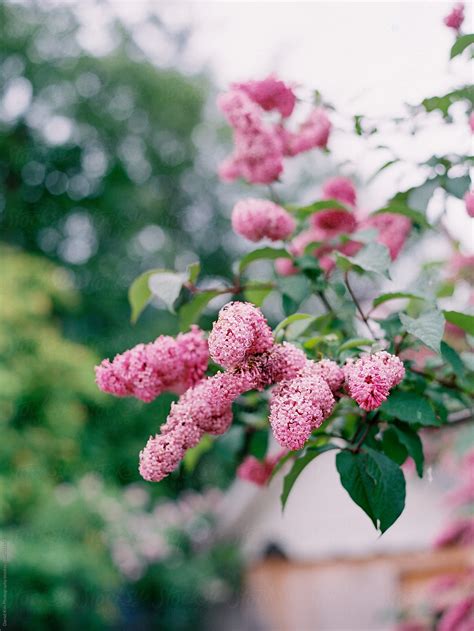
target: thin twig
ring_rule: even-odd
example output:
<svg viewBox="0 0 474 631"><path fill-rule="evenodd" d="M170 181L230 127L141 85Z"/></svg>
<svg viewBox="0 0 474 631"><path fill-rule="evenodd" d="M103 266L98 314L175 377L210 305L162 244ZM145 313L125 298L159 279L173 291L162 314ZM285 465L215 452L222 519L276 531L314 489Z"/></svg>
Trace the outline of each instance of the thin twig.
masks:
<svg viewBox="0 0 474 631"><path fill-rule="evenodd" d="M372 328L367 317L363 311L353 291L349 281L349 273L347 270L344 275L345 283L353 301L362 319L374 340L379 340Z"/></svg>

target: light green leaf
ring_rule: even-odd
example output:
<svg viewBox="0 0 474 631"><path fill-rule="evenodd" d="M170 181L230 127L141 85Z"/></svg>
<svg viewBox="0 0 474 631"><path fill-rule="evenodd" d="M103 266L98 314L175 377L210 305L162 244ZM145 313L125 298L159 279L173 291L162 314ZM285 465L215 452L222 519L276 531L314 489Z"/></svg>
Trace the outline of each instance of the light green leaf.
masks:
<svg viewBox="0 0 474 631"><path fill-rule="evenodd" d="M157 273L165 272L167 270L153 269L145 272L136 278L130 286L128 294L129 303L131 307L131 322L135 323L153 296L149 286L149 280L151 276Z"/></svg>
<svg viewBox="0 0 474 631"><path fill-rule="evenodd" d="M429 402L427 398L414 392L409 392L397 390L390 394L390 395L380 408L381 411L399 420L414 424L418 424L426 426L437 426L440 424L436 417L435 411Z"/></svg>
<svg viewBox="0 0 474 631"><path fill-rule="evenodd" d="M440 344L444 331L445 320L443 314L437 310L432 310L422 314L416 319L412 318L404 313L400 313L400 319L406 331L418 339L424 344L436 352L440 353Z"/></svg>
<svg viewBox="0 0 474 631"><path fill-rule="evenodd" d="M262 306L263 303L272 290L272 286L269 286L268 282L262 282L254 281L251 283L247 283L244 292L244 296L246 300L259 307Z"/></svg>
<svg viewBox="0 0 474 631"><path fill-rule="evenodd" d="M180 329L186 332L193 323L197 323L200 315L207 305L209 301L222 293L217 290L205 290L193 296L190 301L181 306L179 310L179 315Z"/></svg>
<svg viewBox="0 0 474 631"><path fill-rule="evenodd" d="M385 455L369 448L364 448L364 451L356 453L345 451L340 452L336 457L336 465L342 484L356 504L358 504L371 519L375 527L383 533L394 523L404 509L405 501L405 479L399 466Z"/></svg>
<svg viewBox="0 0 474 631"><path fill-rule="evenodd" d="M351 338L341 345L338 352L340 353L346 350L349 350L354 348L358 348L366 346L372 346L374 342L374 339L362 338Z"/></svg>
<svg viewBox="0 0 474 631"><path fill-rule="evenodd" d="M448 322L454 324L465 331L470 335L474 335L474 316L467 314L455 311L444 311L444 316Z"/></svg>
<svg viewBox="0 0 474 631"><path fill-rule="evenodd" d="M239 273L243 273L244 270L253 262L258 260L265 259L274 260L280 258L292 258L287 249L279 248L264 247L253 251L244 256L241 260L239 266Z"/></svg>
<svg viewBox="0 0 474 631"><path fill-rule="evenodd" d="M405 292L402 291L398 292L391 292L383 294L379 296L373 300L373 306L374 308L386 302L391 300L405 298L409 299L413 299L424 300L424 297L410 292Z"/></svg>
<svg viewBox="0 0 474 631"><path fill-rule="evenodd" d="M199 262L195 262L187 266L188 281L193 285L195 284L199 275L201 267Z"/></svg>
<svg viewBox="0 0 474 631"><path fill-rule="evenodd" d="M174 312L173 306L179 295L183 286L188 280L188 273L180 273L166 270L155 272L149 276L148 283L151 293L161 299L170 311Z"/></svg>
<svg viewBox="0 0 474 631"><path fill-rule="evenodd" d="M474 34L461 35L461 36L457 38L451 49L450 54L450 58L452 59L457 56L463 53L466 48L472 44L474 44Z"/></svg>
<svg viewBox="0 0 474 631"><path fill-rule="evenodd" d="M183 459L183 463L185 470L189 473L193 471L198 463L202 456L211 449L214 443L213 437L207 434L205 434L197 445L187 450L185 454Z"/></svg>
<svg viewBox="0 0 474 631"><path fill-rule="evenodd" d="M309 314L300 313L296 313L289 316L283 320L275 327L274 332L275 338L279 332L282 331L291 324L298 321L307 320L309 325L311 320L315 320L315 317Z"/></svg>
<svg viewBox="0 0 474 631"><path fill-rule="evenodd" d="M291 469L284 479L282 493L280 497L281 500L282 510L284 510L287 501L290 493L297 479L306 466L319 455L330 450L338 449L338 446L328 443L320 447L307 449L305 455L297 459L294 463Z"/></svg>
<svg viewBox="0 0 474 631"><path fill-rule="evenodd" d="M349 268L353 268L359 272L371 272L379 274L386 275L391 262L390 254L387 247L378 243L371 243L367 245L354 256L350 257L338 253L336 255L338 263L342 263L342 268L347 270L347 261L350 265Z"/></svg>

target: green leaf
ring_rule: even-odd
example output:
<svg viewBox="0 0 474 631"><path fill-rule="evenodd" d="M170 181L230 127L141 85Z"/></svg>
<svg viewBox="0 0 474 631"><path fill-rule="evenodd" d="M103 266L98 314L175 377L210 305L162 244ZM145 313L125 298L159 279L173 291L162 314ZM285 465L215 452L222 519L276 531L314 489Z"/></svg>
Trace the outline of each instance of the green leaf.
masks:
<svg viewBox="0 0 474 631"><path fill-rule="evenodd" d="M315 317L309 314L300 313L296 313L287 317L283 320L275 327L274 332L275 338L279 332L282 331L291 324L298 321L306 320L310 321L315 319ZM308 322L309 327L310 322Z"/></svg>
<svg viewBox="0 0 474 631"><path fill-rule="evenodd" d="M246 288L244 292L244 296L246 300L259 307L262 306L263 303L272 290L268 283L262 282L254 281L251 283L246 284Z"/></svg>
<svg viewBox="0 0 474 631"><path fill-rule="evenodd" d="M198 463L202 456L211 449L214 443L213 437L207 434L205 434L197 445L187 450L184 456L183 460L183 464L185 469L188 473L193 471Z"/></svg>
<svg viewBox="0 0 474 631"><path fill-rule="evenodd" d="M457 38L451 49L450 54L450 60L457 56L463 53L466 48L472 44L474 44L474 34L461 35L461 36Z"/></svg>
<svg viewBox="0 0 474 631"><path fill-rule="evenodd" d="M239 273L243 273L243 272L252 262L263 259L274 260L280 258L291 258L290 253L286 249L280 248L264 247L253 251L244 256L241 260L239 266Z"/></svg>
<svg viewBox="0 0 474 631"><path fill-rule="evenodd" d="M162 300L170 311L174 313L174 304L178 297L184 284L188 281L188 274L165 270L152 273L147 281L152 294L156 296Z"/></svg>
<svg viewBox="0 0 474 631"><path fill-rule="evenodd" d="M130 286L128 294L129 303L131 307L131 322L135 323L145 308L148 304L152 297L152 293L149 286L149 278L155 274L166 271L167 270L153 269L145 272L136 278Z"/></svg>
<svg viewBox="0 0 474 631"><path fill-rule="evenodd" d="M383 432L382 441L382 449L385 454L397 464L400 465L404 463L408 455L407 450L403 444L401 444L393 427L390 427Z"/></svg>
<svg viewBox="0 0 474 631"><path fill-rule="evenodd" d="M406 449L408 453L414 460L417 472L420 479L423 475L424 463L424 455L422 442L417 432L410 427L404 424L395 424L390 427L396 434L399 441Z"/></svg>
<svg viewBox="0 0 474 631"><path fill-rule="evenodd" d="M338 263L342 261L342 268L347 270L347 262L351 263L349 267L353 267L359 273L363 271L386 275L391 262L390 254L387 247L378 243L371 243L367 245L354 256L350 257L337 253L336 255Z"/></svg>
<svg viewBox="0 0 474 631"><path fill-rule="evenodd" d="M416 319L412 318L404 313L400 313L400 319L406 331L411 334L437 353L440 353L440 344L444 331L445 320L443 314L437 310L432 310L422 314Z"/></svg>
<svg viewBox="0 0 474 631"><path fill-rule="evenodd" d="M447 117L450 106L455 102L461 100L467 101L472 105L474 102L474 88L470 86L457 89L445 95L427 98L423 100L422 105L428 113L437 109L440 110L444 117Z"/></svg>
<svg viewBox="0 0 474 631"><path fill-rule="evenodd" d="M296 215L299 219L304 219L313 214L322 211L330 209L334 209L343 210L349 212L347 208L337 200L330 199L326 200L317 201L307 206L298 208L294 211Z"/></svg>
<svg viewBox="0 0 474 631"><path fill-rule="evenodd" d="M347 451L340 452L336 457L336 465L342 484L356 504L360 506L371 519L375 527L383 533L394 523L403 510L405 503L405 480L401 469L389 458L383 454L367 447L363 452L354 453Z"/></svg>
<svg viewBox="0 0 474 631"><path fill-rule="evenodd" d="M467 314L455 311L444 311L444 316L448 322L454 324L465 331L470 335L474 335L474 316Z"/></svg>
<svg viewBox="0 0 474 631"><path fill-rule="evenodd" d="M373 346L374 340L367 338L351 338L342 344L339 348L339 353L343 352L343 351L366 346Z"/></svg>
<svg viewBox="0 0 474 631"><path fill-rule="evenodd" d="M465 375L465 371L464 364L460 356L455 349L443 341L441 343L441 354L444 360L451 365L455 374L462 379Z"/></svg>
<svg viewBox="0 0 474 631"><path fill-rule="evenodd" d="M386 162L373 173L367 181L367 184L371 182L383 171L394 164L400 161L399 158L395 158L390 160Z"/></svg>
<svg viewBox="0 0 474 631"><path fill-rule="evenodd" d="M424 300L424 297L413 293L400 291L401 292L391 292L383 294L379 296L373 300L373 306L374 308L386 302L391 300L404 298L411 299Z"/></svg>
<svg viewBox="0 0 474 631"><path fill-rule="evenodd" d="M436 417L435 411L427 398L414 392L409 392L397 390L390 394L389 398L382 404L380 410L396 419L410 423L428 426L438 426L439 422Z"/></svg>
<svg viewBox="0 0 474 631"><path fill-rule="evenodd" d="M195 284L199 275L201 268L200 264L199 262L195 262L187 266L188 281L193 285Z"/></svg>
<svg viewBox="0 0 474 631"><path fill-rule="evenodd" d="M466 193L470 188L471 179L467 174L466 176L443 178L441 181L445 190L451 194L459 199L463 199Z"/></svg>
<svg viewBox="0 0 474 631"><path fill-rule="evenodd" d="M283 511L290 493L297 479L306 466L319 455L330 450L338 449L338 446L328 443L320 447L308 449L304 455L295 461L291 469L284 479L282 493L280 497Z"/></svg>
<svg viewBox="0 0 474 631"><path fill-rule="evenodd" d="M187 331L192 324L197 322L201 313L205 308L210 300L211 300L218 295L221 295L221 292L217 290L205 290L193 296L190 301L181 306L179 310L179 315L180 329L183 331Z"/></svg>
<svg viewBox="0 0 474 631"><path fill-rule="evenodd" d="M399 214L407 217L420 226L424 228L430 228L430 225L423 214L419 211L404 205L396 203L392 203L386 207L379 210L372 214L376 215L386 213L390 213Z"/></svg>

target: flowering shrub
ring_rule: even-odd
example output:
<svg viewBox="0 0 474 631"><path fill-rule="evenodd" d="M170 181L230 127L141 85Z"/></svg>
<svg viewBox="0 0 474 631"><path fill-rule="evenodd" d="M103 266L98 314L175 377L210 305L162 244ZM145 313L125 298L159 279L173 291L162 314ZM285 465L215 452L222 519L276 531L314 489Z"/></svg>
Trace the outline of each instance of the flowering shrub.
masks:
<svg viewBox="0 0 474 631"><path fill-rule="evenodd" d="M288 160L306 151L330 151L334 109L317 95L307 114L297 88L272 75L264 80L233 84L218 100L218 106L233 131L234 151L219 167L220 178L228 183L239 179L261 186L257 195L239 200L232 211L232 227L237 237L261 246L245 254L236 265L234 277L218 285L204 279L199 263L190 264L186 273L152 269L136 279L129 292L134 320L151 300L158 299L176 314L182 331L175 340L164 335L103 362L95 369L99 388L117 396L134 396L148 403L167 390L180 396L171 406L167 420L140 453L139 471L145 480L157 482L176 471L183 460L195 459L234 424L245 427L246 437L236 476L262 486L287 466L281 499L283 507L300 472L316 457L330 450L336 451L336 465L343 486L382 533L392 525L404 509L405 481L401 466L411 456L421 477L423 473L423 446L418 432L425 427L441 428L453 422L451 414L466 411L474 387L468 377L473 355L467 350L474 331L474 315L445 307L457 284L469 289L464 271L470 262L450 235L443 213L435 218L425 211L434 190L465 200L468 215L473 216L468 174L469 157L437 156L422 164L425 180L418 186L401 191L368 214L358 206L358 192L352 179L338 174L324 182L318 199L308 204L284 199L284 172ZM393 264L402 265L405 253L437 230L453 249L450 266L420 266L416 282L396 285L389 280ZM449 108L454 100L469 104L465 120L466 134L470 134L472 93L466 88L442 97L433 97L414 109L420 116L438 110L449 124ZM272 328L264 314L266 298L272 296L286 316ZM196 326L205 310L212 312L225 300L208 334ZM378 131L358 115L353 121L355 133L365 139ZM472 42L472 36L459 36L453 45L452 56L460 55ZM463 12L457 7L445 22L459 33ZM274 455L267 453L268 429L284 451ZM268 405L265 419L258 422L244 410ZM395 157L381 168L386 170L401 159Z"/></svg>

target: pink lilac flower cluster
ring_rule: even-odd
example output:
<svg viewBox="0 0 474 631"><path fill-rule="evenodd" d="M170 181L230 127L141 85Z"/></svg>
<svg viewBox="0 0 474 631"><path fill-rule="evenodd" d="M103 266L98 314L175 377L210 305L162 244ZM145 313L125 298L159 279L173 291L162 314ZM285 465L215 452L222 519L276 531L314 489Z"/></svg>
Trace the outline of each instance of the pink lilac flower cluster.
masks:
<svg viewBox="0 0 474 631"><path fill-rule="evenodd" d="M308 360L307 364L296 378L280 382L273 390L270 405L270 415L269 419L274 436L281 446L294 450L302 448L314 429L318 428L330 416L335 404L335 398L327 381L313 368L314 362ZM325 374L323 369L321 374Z"/></svg>
<svg viewBox="0 0 474 631"><path fill-rule="evenodd" d="M219 166L219 174L222 180L231 182L241 177L251 183L268 184L278 179L283 170L283 160L285 156L293 156L304 151L327 145L331 124L325 111L320 108L313 110L297 132L292 132L285 127L285 121L293 112L296 102L296 98L292 89L274 76L270 76L264 80L233 84L229 91L219 96L218 105L234 132L234 152ZM280 117L280 121L276 123L265 120L264 113L276 111Z"/></svg>
<svg viewBox="0 0 474 631"><path fill-rule="evenodd" d="M322 189L322 198L335 200L344 205L346 209L328 208L315 213L311 216L309 229L300 232L292 241L289 247L291 254L295 257L302 256L312 243L316 244L311 252L314 257L318 259L320 266L328 276L335 267L335 261L332 255L336 251L349 256L353 256L364 246L361 242L351 239L341 244L337 242L340 235L350 235L356 231L373 228L377 230L376 241L384 245L388 248L392 261L397 258L410 232L412 226L411 222L407 217L393 213L383 213L370 215L365 218L358 218L356 211L357 195L353 183L348 178L337 177L327 180ZM297 269L290 259L278 259L275 264L276 271L281 275L285 276L297 273Z"/></svg>
<svg viewBox="0 0 474 631"><path fill-rule="evenodd" d="M133 396L145 402L151 402L164 391L168 391L180 394L198 382L203 376L207 368L209 355L208 346L201 330L193 325L190 332L178 335L176 340L169 336L160 336L154 342L147 344L140 344L116 356L112 361L105 359L96 369L96 383L102 391L121 397Z"/></svg>
<svg viewBox="0 0 474 631"><path fill-rule="evenodd" d="M287 450L285 449L272 456L268 456L262 461L253 456L247 456L240 465L237 470L237 477L245 481L250 482L258 486L265 486L271 477L276 466L287 452Z"/></svg>
<svg viewBox="0 0 474 631"><path fill-rule="evenodd" d="M209 348L212 359L227 370L205 378L184 393L177 402L173 403L167 420L161 428L160 434L150 438L140 456L140 473L145 480L159 481L177 468L187 449L195 446L205 432L217 435L226 432L232 421L232 403L240 395L252 389L260 390L282 379L293 379L303 367L307 359L303 352L290 344L275 344L271 330L260 310L250 303L232 302L222 308L209 337Z"/></svg>
<svg viewBox="0 0 474 631"><path fill-rule="evenodd" d="M402 361L397 357L385 351L380 351L376 353L364 355L355 360L349 357L344 367L345 386L348 393L358 404L363 410L370 411L376 409L387 399L391 389L400 383L405 375L405 369Z"/></svg>
<svg viewBox="0 0 474 631"><path fill-rule="evenodd" d="M444 24L448 27L453 29L458 33L464 21L464 3L458 3L453 6L451 11L444 19Z"/></svg>
<svg viewBox="0 0 474 631"><path fill-rule="evenodd" d="M472 218L474 218L474 190L471 190L466 193L464 197L466 208L468 215Z"/></svg>
<svg viewBox="0 0 474 631"><path fill-rule="evenodd" d="M232 225L235 232L240 235L251 241L256 242L266 238L276 241L288 238L295 229L296 223L294 219L285 209L269 200L261 199L247 198L238 202L234 207L232 213Z"/></svg>

